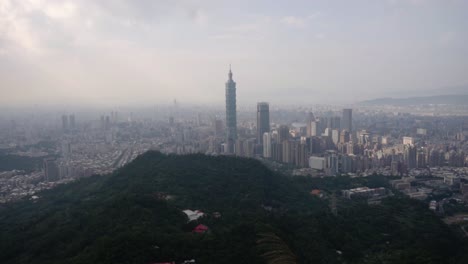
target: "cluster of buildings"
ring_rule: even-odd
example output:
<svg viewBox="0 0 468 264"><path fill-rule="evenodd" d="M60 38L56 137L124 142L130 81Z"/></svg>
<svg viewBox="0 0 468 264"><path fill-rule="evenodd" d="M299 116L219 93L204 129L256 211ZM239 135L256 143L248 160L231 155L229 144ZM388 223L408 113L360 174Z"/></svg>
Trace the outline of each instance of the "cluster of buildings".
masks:
<svg viewBox="0 0 468 264"><path fill-rule="evenodd" d="M412 169L447 166L452 167L462 167L467 164L466 145L467 131L462 129L453 139L456 144L442 144L429 140L427 128L419 127L410 132L416 137L404 135L395 136L388 132L383 133L378 121L376 127L368 129L357 128L353 127L353 110L349 108L343 109L340 115L333 114L321 117L315 116L312 112L308 112L304 123L294 122L290 124L270 124L270 105L264 101L257 104L256 121L256 135L238 136L238 128L236 122L236 84L232 78L232 70L226 83L226 126L225 141L221 144L220 153L248 157L259 157L299 168L310 168L331 176L339 174L360 174L370 171L375 172L379 170L387 174L398 175L408 174Z"/></svg>
<svg viewBox="0 0 468 264"><path fill-rule="evenodd" d="M115 111L106 114L91 112L88 116L71 114L55 116L40 119L33 115L16 120L0 123L0 151L15 155L45 158L42 166L35 173L42 184L51 185L56 182L99 174L109 173L126 164L145 151L158 150L164 153L186 154L199 153L210 155L232 155L244 157L258 158L275 166L294 170L299 175L332 176L342 174L361 176L373 174L418 176L424 174L443 178L441 171L449 172L467 166L468 136L468 120L458 112L456 116L415 115L400 113L401 108L338 108L333 106L295 107L280 109L265 102L256 103L256 112L253 107L239 107L236 97L237 86L230 68L225 86L225 114L220 116L220 108L182 108L175 100L173 105L153 109L143 113L135 113L129 109L129 114ZM467 174L463 171L454 176L454 181ZM9 180L3 183L11 190L14 183ZM41 146L44 141L51 143L48 148ZM415 107L419 112L428 109ZM2 197L10 196L7 190ZM25 174L16 177L29 177Z"/></svg>

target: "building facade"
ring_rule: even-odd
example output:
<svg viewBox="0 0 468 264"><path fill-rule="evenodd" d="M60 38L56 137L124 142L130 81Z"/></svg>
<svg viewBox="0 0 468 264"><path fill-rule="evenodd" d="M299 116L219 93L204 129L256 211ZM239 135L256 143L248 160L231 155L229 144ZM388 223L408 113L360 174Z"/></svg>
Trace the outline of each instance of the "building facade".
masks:
<svg viewBox="0 0 468 264"><path fill-rule="evenodd" d="M265 102L261 102L257 103L257 141L259 144L263 144L263 137L264 133L270 132L270 125L269 108L269 104Z"/></svg>
<svg viewBox="0 0 468 264"><path fill-rule="evenodd" d="M234 153L234 145L237 139L237 124L236 101L236 84L233 80L232 76L233 76L231 69L229 71L228 78L229 78L225 85L226 107L226 138L227 150L226 152L231 154Z"/></svg>

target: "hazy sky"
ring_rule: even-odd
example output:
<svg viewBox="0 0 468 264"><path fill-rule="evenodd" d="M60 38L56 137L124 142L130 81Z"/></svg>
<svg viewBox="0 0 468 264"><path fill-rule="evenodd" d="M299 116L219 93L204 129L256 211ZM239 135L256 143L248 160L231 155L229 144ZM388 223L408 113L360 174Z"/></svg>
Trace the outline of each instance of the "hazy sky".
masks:
<svg viewBox="0 0 468 264"><path fill-rule="evenodd" d="M340 1L220 0L88 0L63 1L21 0L0 0L0 104L75 104L82 103L119 104L171 102L175 97L181 102L211 102L224 103L224 87L230 62L238 85L238 102L243 103L266 101L277 103L308 102L352 102L375 97L441 93L443 87L468 87L468 0L344 0Z"/></svg>

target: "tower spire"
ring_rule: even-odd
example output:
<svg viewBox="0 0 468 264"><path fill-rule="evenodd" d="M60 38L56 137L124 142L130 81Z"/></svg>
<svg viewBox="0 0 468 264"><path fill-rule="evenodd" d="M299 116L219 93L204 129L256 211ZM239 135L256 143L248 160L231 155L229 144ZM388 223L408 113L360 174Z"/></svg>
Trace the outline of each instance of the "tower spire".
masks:
<svg viewBox="0 0 468 264"><path fill-rule="evenodd" d="M229 64L229 72L228 77L229 75L229 80L232 80L232 74L233 76L231 68L231 64Z"/></svg>

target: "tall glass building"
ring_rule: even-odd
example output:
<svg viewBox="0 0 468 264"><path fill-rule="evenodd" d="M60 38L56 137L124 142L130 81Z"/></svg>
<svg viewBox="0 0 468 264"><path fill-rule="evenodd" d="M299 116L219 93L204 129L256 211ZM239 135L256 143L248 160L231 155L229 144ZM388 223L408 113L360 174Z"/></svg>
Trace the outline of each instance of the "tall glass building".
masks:
<svg viewBox="0 0 468 264"><path fill-rule="evenodd" d="M226 138L227 148L226 153L234 153L234 144L237 138L237 125L236 102L236 84L232 78L233 75L230 67L228 76L229 78L225 85L226 103Z"/></svg>

